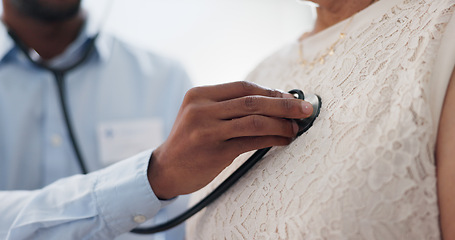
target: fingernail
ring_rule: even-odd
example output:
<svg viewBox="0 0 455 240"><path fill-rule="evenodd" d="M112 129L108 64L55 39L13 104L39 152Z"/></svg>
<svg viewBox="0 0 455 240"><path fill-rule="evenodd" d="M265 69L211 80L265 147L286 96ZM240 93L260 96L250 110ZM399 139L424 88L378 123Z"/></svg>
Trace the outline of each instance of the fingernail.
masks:
<svg viewBox="0 0 455 240"><path fill-rule="evenodd" d="M312 103L310 103L306 101L302 101L301 105L302 107L302 111L305 115L310 116L313 112L313 108L311 104Z"/></svg>

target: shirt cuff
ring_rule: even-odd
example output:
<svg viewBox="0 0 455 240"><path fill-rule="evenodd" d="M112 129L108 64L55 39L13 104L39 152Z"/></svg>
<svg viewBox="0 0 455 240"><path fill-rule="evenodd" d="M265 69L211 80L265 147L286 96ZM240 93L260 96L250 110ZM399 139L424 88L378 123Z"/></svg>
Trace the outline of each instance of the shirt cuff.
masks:
<svg viewBox="0 0 455 240"><path fill-rule="evenodd" d="M159 200L154 193L148 181L147 174L147 170L150 156L152 151L146 151L113 165L99 172L94 193L97 200L97 206L101 216L114 235L118 235L127 232L155 216L161 208L172 202L172 200Z"/></svg>

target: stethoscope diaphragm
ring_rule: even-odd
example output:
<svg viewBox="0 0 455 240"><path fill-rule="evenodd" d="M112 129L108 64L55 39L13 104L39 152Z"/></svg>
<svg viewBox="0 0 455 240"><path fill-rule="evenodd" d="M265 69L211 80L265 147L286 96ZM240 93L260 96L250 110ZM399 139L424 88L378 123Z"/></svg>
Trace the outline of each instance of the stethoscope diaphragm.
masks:
<svg viewBox="0 0 455 240"><path fill-rule="evenodd" d="M294 89L289 91L289 93L294 95L295 98L307 101L311 104L313 108L313 112L311 116L307 118L299 119L295 120L299 127L299 131L297 135L298 136L299 136L308 130L313 124L316 118L318 117L322 103L321 99L318 95L314 94L304 94L302 90L296 89Z"/></svg>

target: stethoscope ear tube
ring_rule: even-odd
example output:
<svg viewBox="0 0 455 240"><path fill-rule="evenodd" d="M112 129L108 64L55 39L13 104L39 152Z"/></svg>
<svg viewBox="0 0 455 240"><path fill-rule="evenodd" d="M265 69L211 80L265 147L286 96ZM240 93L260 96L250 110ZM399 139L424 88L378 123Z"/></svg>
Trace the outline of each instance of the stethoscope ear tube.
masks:
<svg viewBox="0 0 455 240"><path fill-rule="evenodd" d="M151 234L161 232L172 228L182 223L207 206L213 202L230 188L256 164L272 147L259 149L250 157L235 171L214 190L208 195L192 207L181 214L170 220L161 224L155 226L144 228L136 228L130 231L133 233L142 234ZM318 95L312 94L305 95L301 90L295 89L288 92L298 98L310 102L313 107L313 114L308 118L295 120L299 126L299 131L297 135L298 137L309 129L319 114L321 106L321 100Z"/></svg>

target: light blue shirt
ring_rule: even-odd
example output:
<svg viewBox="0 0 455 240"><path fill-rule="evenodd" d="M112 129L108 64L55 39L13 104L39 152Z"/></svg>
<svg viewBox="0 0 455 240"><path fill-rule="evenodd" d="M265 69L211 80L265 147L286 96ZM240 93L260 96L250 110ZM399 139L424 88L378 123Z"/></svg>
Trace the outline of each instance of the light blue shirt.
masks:
<svg viewBox="0 0 455 240"><path fill-rule="evenodd" d="M77 175L60 180L42 189L34 191L0 191L0 209L1 213L0 222L0 239L16 240L29 239L110 239L139 225L143 219L149 219L155 216L159 209L164 206L155 196L148 183L146 171L151 151L147 151L131 158L113 165L105 169L86 175Z"/></svg>
<svg viewBox="0 0 455 240"><path fill-rule="evenodd" d="M146 179L147 162L152 151L136 156L118 164L86 176L76 176L59 181L41 190L31 191L5 191L10 190L30 190L39 189L59 179L81 173L69 140L60 107L54 77L49 71L38 68L30 63L10 38L4 25L0 23L0 206L0 238L19 239L109 239L138 225L134 220L135 216L153 217L163 204L156 199ZM100 124L116 121L124 122L147 119L157 119L163 123L163 137L168 135L184 95L191 86L188 76L179 64L169 59L138 49L103 32L97 39L94 52L85 63L65 75L70 117L74 124L75 134L90 172L107 167L100 159L100 142L97 134ZM52 66L65 66L82 53L88 38L94 34L87 25L73 44L62 54L51 61Z"/></svg>

